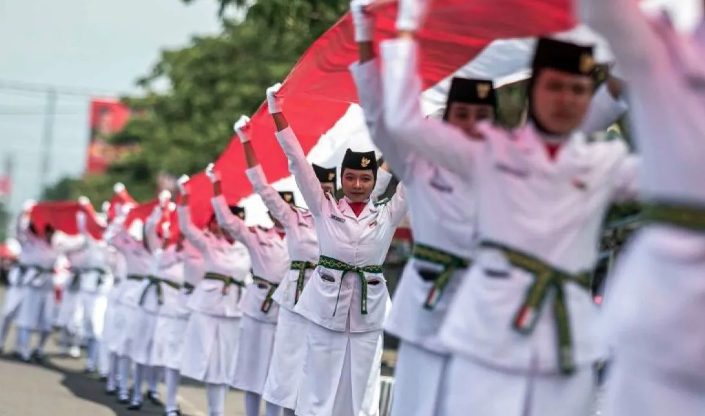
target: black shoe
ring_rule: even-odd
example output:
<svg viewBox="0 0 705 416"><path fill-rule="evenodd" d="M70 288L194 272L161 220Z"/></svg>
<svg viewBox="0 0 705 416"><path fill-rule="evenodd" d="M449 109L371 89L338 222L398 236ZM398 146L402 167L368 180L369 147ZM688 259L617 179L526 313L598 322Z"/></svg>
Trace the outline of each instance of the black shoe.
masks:
<svg viewBox="0 0 705 416"><path fill-rule="evenodd" d="M168 416L180 416L182 415L179 409L176 410L168 411L163 415Z"/></svg>
<svg viewBox="0 0 705 416"><path fill-rule="evenodd" d="M140 410L142 406L142 402L136 402L132 401L127 407L127 410L134 411Z"/></svg>
<svg viewBox="0 0 705 416"><path fill-rule="evenodd" d="M41 352L37 350L36 350L32 353L31 358L31 360L39 364L44 364L46 360L44 353Z"/></svg>
<svg viewBox="0 0 705 416"><path fill-rule="evenodd" d="M125 405L130 403L130 400L129 395L119 395L118 398L117 402L120 404Z"/></svg>
<svg viewBox="0 0 705 416"><path fill-rule="evenodd" d="M117 393L118 389L116 388L111 388L113 389L107 388L106 387L105 391L104 391L106 395L111 396L115 396Z"/></svg>
<svg viewBox="0 0 705 416"><path fill-rule="evenodd" d="M160 399L159 396L158 392L154 391L148 391L144 394L147 398L153 405L158 406L163 406L163 404Z"/></svg>
<svg viewBox="0 0 705 416"><path fill-rule="evenodd" d="M107 382L108 378L108 376L106 375L99 375L99 381L103 382Z"/></svg>

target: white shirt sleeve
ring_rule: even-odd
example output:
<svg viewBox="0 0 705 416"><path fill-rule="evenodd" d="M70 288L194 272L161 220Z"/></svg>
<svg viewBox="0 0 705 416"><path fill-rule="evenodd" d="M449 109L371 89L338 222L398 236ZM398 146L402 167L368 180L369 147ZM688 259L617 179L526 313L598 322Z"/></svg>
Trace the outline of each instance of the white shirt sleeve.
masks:
<svg viewBox="0 0 705 416"><path fill-rule="evenodd" d="M423 157L435 164L446 168L464 178L469 179L472 175L473 155L478 149L477 143L469 139L464 132L453 126L436 119L423 117L420 107L421 81L417 74L417 49L414 41L406 39L385 40L381 46L383 62L384 116L390 135L394 136L396 141L411 149L418 157Z"/></svg>
<svg viewBox="0 0 705 416"><path fill-rule="evenodd" d="M408 206L406 194L406 189L404 185L400 182L397 186L396 192L391 198L389 204L389 210L391 218L391 222L395 227L399 225L406 215L408 210Z"/></svg>
<svg viewBox="0 0 705 416"><path fill-rule="evenodd" d="M354 62L349 68L356 85L360 104L363 110L366 122L372 141L382 152L383 156L395 174L404 181L409 177L409 172L413 171L412 162L412 154L403 146L398 146L394 140L396 136L390 135L388 130L384 124L383 109L382 83L378 60L375 59L364 63Z"/></svg>
<svg viewBox="0 0 705 416"><path fill-rule="evenodd" d="M629 80L633 72L649 71L650 66L662 59L665 52L650 23L639 7L639 0L580 0L580 11L583 22L604 36L609 42L619 66L626 74Z"/></svg>
<svg viewBox="0 0 705 416"><path fill-rule="evenodd" d="M626 102L620 98L617 99L613 97L605 83L597 90L592 99L590 107L582 125L581 129L584 133L589 134L606 130L609 127L625 114L628 109Z"/></svg>
<svg viewBox="0 0 705 416"><path fill-rule="evenodd" d="M311 213L315 216L320 215L322 205L325 201L325 195L312 167L308 162L301 146L292 129L289 127L281 131L276 132L276 136L279 143L287 157L289 164L289 169L293 176Z"/></svg>
<svg viewBox="0 0 705 416"><path fill-rule="evenodd" d="M244 221L232 213L223 195L220 195L211 199L211 203L218 223L233 239L241 242L249 249L258 246L254 235L245 224Z"/></svg>
<svg viewBox="0 0 705 416"><path fill-rule="evenodd" d="M179 205L177 208L177 214L180 231L181 231L186 239L198 250L202 253L206 253L208 250L208 242L202 231L195 226L191 220L190 209L188 206Z"/></svg>
<svg viewBox="0 0 705 416"><path fill-rule="evenodd" d="M268 184L267 179L260 164L246 170L246 174L255 191L262 199L265 205L270 212L272 216L276 219L286 228L296 223L296 214L290 206L284 201L276 190Z"/></svg>
<svg viewBox="0 0 705 416"><path fill-rule="evenodd" d="M641 166L641 159L638 155L630 154L623 158L614 176L615 185L613 198L618 201L636 200L639 196L638 177L638 172Z"/></svg>
<svg viewBox="0 0 705 416"><path fill-rule="evenodd" d="M155 207L150 215L146 220L144 226L144 233L148 249L152 252L156 251L160 246L158 232L157 228L162 212L162 208L159 206L155 206Z"/></svg>

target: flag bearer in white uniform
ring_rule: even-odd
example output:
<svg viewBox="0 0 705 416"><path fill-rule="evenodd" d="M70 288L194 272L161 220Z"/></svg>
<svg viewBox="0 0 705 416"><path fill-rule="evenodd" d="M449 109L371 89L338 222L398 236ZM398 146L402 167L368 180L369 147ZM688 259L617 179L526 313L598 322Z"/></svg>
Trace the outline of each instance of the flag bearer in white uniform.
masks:
<svg viewBox="0 0 705 416"><path fill-rule="evenodd" d="M131 207L125 204L119 214L110 225L106 234L106 241L124 256L127 270L126 279L120 283L117 298L117 306L114 310L114 325L117 336L111 349L120 357L118 363L118 402L122 404L131 404L128 386L129 373L135 333L132 327L135 323L135 315L139 306L139 301L142 291L142 283L150 273L152 265L152 257L142 241L135 239L126 228L125 221ZM135 399L141 400L141 396Z"/></svg>
<svg viewBox="0 0 705 416"><path fill-rule="evenodd" d="M176 397L179 383L185 329L187 325L188 312L183 291L185 254L182 247L171 240L171 224L168 220L175 209L175 205L164 198L163 203L155 208L145 224L145 235L155 258L155 269L143 294L142 302L145 309L155 311L156 316L149 360L152 366L164 369L167 395L165 405L165 415L170 416L180 415ZM161 233L157 232L160 226Z"/></svg>
<svg viewBox="0 0 705 416"><path fill-rule="evenodd" d="M82 270L85 268L89 256L84 237L80 246L74 250L64 253L70 265L68 278L63 282L62 289L62 296L58 311L58 315L54 324L59 330L60 336L59 343L63 351L63 353L73 358L79 358L81 354L80 347L83 334L81 323L83 314L80 298L80 290Z"/></svg>
<svg viewBox="0 0 705 416"><path fill-rule="evenodd" d="M191 311L184 336L185 340L181 370L182 375L206 383L209 416L223 416L225 397L231 378L231 371L234 365L238 347L242 311L240 307L240 302L250 268L250 259L246 247L241 243L229 240L220 229L214 216L210 219L207 232L200 230L191 222L187 188L188 177L182 176L179 180L181 202L178 208L179 227L186 239L202 255L204 275L197 283L188 302L188 306ZM198 267L191 269L197 271Z"/></svg>
<svg viewBox="0 0 705 416"><path fill-rule="evenodd" d="M114 348L116 339L120 336L115 324L116 320L117 309L119 306L117 299L121 291L121 284L126 280L127 272L124 256L113 247L107 244L106 251L106 262L104 266L110 273L113 279L113 283L107 297L108 298L105 316L103 336L101 342L101 351L106 350L108 363L108 368L105 392L108 395L116 395L118 383L118 369L119 357L115 352Z"/></svg>
<svg viewBox="0 0 705 416"><path fill-rule="evenodd" d="M454 297L439 335L453 355L443 383L444 396L440 415L529 416L590 415L594 394L593 363L603 356L596 339L596 307L589 292L590 271L597 259L600 230L605 210L616 197L632 195L636 164L622 141L589 141L577 131L588 109L593 91L592 73L594 65L592 48L546 39L538 41L533 64L534 74L529 87L530 121L526 126L510 131L482 123L476 127L483 141L467 140L466 134L455 126L422 117L419 104L420 88L413 31L418 27L419 15L410 14L418 3L402 3L397 27L402 31L399 39L382 43L385 119L390 132L409 147L475 184L480 242L474 263Z"/></svg>
<svg viewBox="0 0 705 416"><path fill-rule="evenodd" d="M389 200L373 201L371 197L377 174L377 163L373 152L355 152L347 150L341 168L344 197L339 201L330 193L324 192L293 131L283 119L276 136L288 159L290 169L314 218L321 254L318 263L294 310L310 321L304 370L296 412L299 416L328 415L378 415L380 365L382 348L382 327L390 303L382 266L396 227L407 213L403 187L398 187L395 195Z"/></svg>
<svg viewBox="0 0 705 416"><path fill-rule="evenodd" d="M283 230L280 225L267 229L260 227L247 227L243 219L231 212L222 193L219 175L213 171L212 164L206 172L213 184L214 192L212 202L216 217L221 227L234 239L239 241L247 247L252 262L253 282L247 286L242 304L243 312L239 348L230 386L245 391L246 416L259 416L260 401L269 368L273 347L279 308L272 297L290 268L290 262ZM281 408L273 403L266 402L266 416L275 416L281 413Z"/></svg>
<svg viewBox="0 0 705 416"><path fill-rule="evenodd" d="M18 257L18 262L10 271L8 278L8 284L3 302L1 319L0 324L0 354L2 353L10 327L10 324L15 320L26 292L23 287L23 283L25 278L25 274L31 272L32 257L33 251L24 245L28 242L27 232L29 233L30 216L31 210L36 202L28 200L24 204L23 211L17 219L16 230L16 236L22 248ZM15 355L19 355L19 337L16 337L15 350Z"/></svg>
<svg viewBox="0 0 705 416"><path fill-rule="evenodd" d="M92 372L96 371L98 364L100 344L103 332L107 302L107 295L112 285L112 276L105 268L107 248L103 242L95 239L88 230L85 211L78 211L76 220L79 233L84 237L85 253L84 263L79 271L79 281L78 288L80 307L82 311L81 333L88 346L87 351L86 372ZM83 197L79 201L89 210L93 210L87 198Z"/></svg>
<svg viewBox="0 0 705 416"><path fill-rule="evenodd" d="M144 224L143 230L143 245L151 256L150 268L146 278L141 281L137 301L137 306L134 310L130 329L132 341L130 356L135 365L133 389L129 410L139 410L142 405L142 383L145 379L149 382L148 391L148 398L155 404L162 405L158 400L156 385L162 365L154 362L152 353L155 346L155 331L158 317L162 308L167 302L172 303L180 290L183 268L180 256L173 244L168 247L168 238L163 242L162 230L156 229L163 224L162 217L168 217L169 213L168 209L171 196L169 192L165 190L159 193L159 204Z"/></svg>
<svg viewBox="0 0 705 416"><path fill-rule="evenodd" d="M611 285L605 294L604 321L606 331L603 335L612 348L613 360L609 375L603 415L701 415L705 410L705 336L703 330L703 316L705 312L705 221L705 95L705 20L701 20L693 33L678 33L664 17L651 18L643 15L636 0L592 0L583 2L586 21L608 39L613 49L619 66L627 82L633 126L638 148L643 158L640 180L643 190L646 225L629 244L619 262Z"/></svg>
<svg viewBox="0 0 705 416"><path fill-rule="evenodd" d="M476 204L473 183L428 160L397 137L389 135L384 124L381 76L372 43L373 20L364 10L364 2L354 1L351 5L355 26L355 39L359 46L360 61L350 67L354 78L373 142L382 152L391 168L404 184L407 190L412 230L415 242L411 259L407 264L395 294L392 310L385 324L386 331L401 339L395 371L394 398L392 416L437 416L441 411L442 384L451 355L438 338L438 332L457 289L470 264L476 241ZM463 140L478 140L475 126L478 121L494 119L496 104L495 92L491 81L454 78L451 84L444 117L444 121L467 133Z"/></svg>
<svg viewBox="0 0 705 416"><path fill-rule="evenodd" d="M246 132L238 129L237 133L241 137L248 167L246 174L256 193L260 196L271 215L285 230L289 256L291 260L291 267L272 297L280 307L271 363L262 395L264 400L282 407L284 416L293 416L302 379L306 347L306 333L309 321L292 311L309 279L319 257L318 242L312 215L308 210L298 207L294 203L293 193L280 193L268 184L264 171L259 164L253 147ZM337 180L336 168L328 169L314 165L321 187L326 192L335 193ZM275 101L270 101L270 112L277 124L282 121L278 118L283 116Z"/></svg>
<svg viewBox="0 0 705 416"><path fill-rule="evenodd" d="M20 357L23 361L28 362L33 359L41 363L44 359L44 347L52 329L54 301L54 265L60 253L52 244L52 240L55 230L51 225L46 225L41 237L32 223L28 232L21 235L23 249L29 250L32 261L32 266L28 272L24 274L22 282L25 292L18 314L16 325L18 329L18 342ZM40 337L34 351L30 351L30 337L32 332L37 332Z"/></svg>

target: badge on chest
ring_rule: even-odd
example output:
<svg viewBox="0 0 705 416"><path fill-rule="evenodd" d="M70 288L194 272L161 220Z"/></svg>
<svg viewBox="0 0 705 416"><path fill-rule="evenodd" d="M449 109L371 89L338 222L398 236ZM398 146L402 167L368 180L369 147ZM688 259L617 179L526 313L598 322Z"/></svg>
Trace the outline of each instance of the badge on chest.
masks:
<svg viewBox="0 0 705 416"><path fill-rule="evenodd" d="M331 214L330 217L333 220L341 223L345 223L346 222L345 219L334 214Z"/></svg>

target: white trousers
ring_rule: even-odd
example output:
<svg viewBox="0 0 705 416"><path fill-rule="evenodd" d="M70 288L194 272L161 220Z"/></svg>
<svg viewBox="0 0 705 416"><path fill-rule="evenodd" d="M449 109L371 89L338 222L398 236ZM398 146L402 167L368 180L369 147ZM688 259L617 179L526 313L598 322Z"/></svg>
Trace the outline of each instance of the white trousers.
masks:
<svg viewBox="0 0 705 416"><path fill-rule="evenodd" d="M444 384L446 391L440 416L464 416L471 415L496 416L589 416L593 414L596 389L596 381L592 367L577 369L575 373L569 376L558 374L545 374L533 372L514 372L489 366L464 356L454 355L451 359Z"/></svg>
<svg viewBox="0 0 705 416"><path fill-rule="evenodd" d="M450 359L450 355L437 353L411 343L402 341L399 348L395 374L394 392L391 416L437 416L442 408L441 402L443 395L446 373Z"/></svg>
<svg viewBox="0 0 705 416"><path fill-rule="evenodd" d="M297 416L319 416L324 415L347 416L375 416L379 414L380 370L382 347L382 330L362 333L354 333L333 331L311 323L308 330L306 356L302 381L296 411Z"/></svg>

